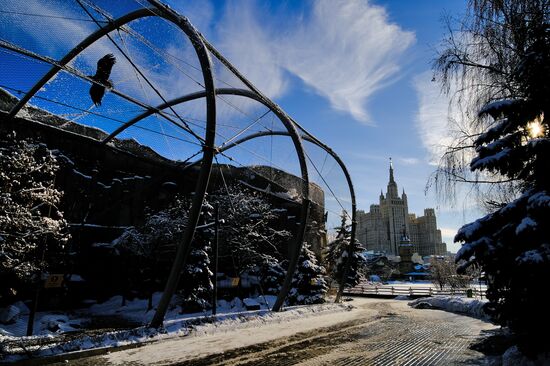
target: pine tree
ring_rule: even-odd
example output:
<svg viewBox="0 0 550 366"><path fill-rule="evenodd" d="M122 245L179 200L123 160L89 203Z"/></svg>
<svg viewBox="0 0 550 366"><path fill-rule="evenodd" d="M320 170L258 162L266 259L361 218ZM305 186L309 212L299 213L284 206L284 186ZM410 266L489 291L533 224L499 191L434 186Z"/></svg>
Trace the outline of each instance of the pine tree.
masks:
<svg viewBox="0 0 550 366"><path fill-rule="evenodd" d="M210 250L210 241L204 237L204 235L198 234L199 238L195 237L193 244L193 248L188 258L185 270L183 271L178 293L178 301L183 312L188 313L203 311L211 308L211 301L213 286L211 280L213 273L209 270L210 260L208 254Z"/></svg>
<svg viewBox="0 0 550 366"><path fill-rule="evenodd" d="M354 287L359 283L361 278L361 274L364 269L366 265L366 260L362 253L364 249L356 239L350 249L351 251L351 256L348 270L345 282L345 287ZM345 248L342 253L340 261L337 264L337 268L336 272L339 277L344 269L345 264L348 259L348 248Z"/></svg>
<svg viewBox="0 0 550 366"><path fill-rule="evenodd" d="M0 140L0 292L4 294L15 294L17 283L21 284L37 281L41 272L47 271L49 267L59 265L64 256L60 254L69 238L68 225L58 207L63 194L55 188L55 177L59 167L53 152L44 145L24 140L17 140L14 134Z"/></svg>
<svg viewBox="0 0 550 366"><path fill-rule="evenodd" d="M344 268L348 259L348 254L351 237L350 229L346 222L346 215L342 212L341 219L341 225L336 228L337 234L335 240L328 244L327 262L330 269L330 276L332 280L338 282L341 278L343 274ZM345 283L345 287L353 287L359 283L361 275L361 270L366 266L366 261L361 253L363 249L357 239L351 248L351 257Z"/></svg>
<svg viewBox="0 0 550 366"><path fill-rule="evenodd" d="M325 277L326 273L324 267L318 265L315 255L309 248L308 244L304 242L298 263L297 269L292 280L291 289L287 297L287 303L290 305L304 305L324 303L325 301L324 297L328 289L328 286Z"/></svg>
<svg viewBox="0 0 550 366"><path fill-rule="evenodd" d="M336 280L338 279L336 271L337 271L337 264L340 260L341 257L344 250L349 244L351 236L346 223L347 219L343 212L341 215L341 224L336 228L336 235L335 239L328 244L328 249L326 257L326 261L329 273L332 279Z"/></svg>
<svg viewBox="0 0 550 366"><path fill-rule="evenodd" d="M472 160L471 169L495 171L507 177L520 178L524 183L519 197L490 214L460 229L454 240L464 243L457 255L457 260L466 260L463 269L472 264L480 266L485 271L488 281L487 299L491 302L485 307L501 325L508 326L519 335L524 350L529 353L547 346L537 333L537 329L550 327L550 323L545 302L545 294L550 276L550 229L548 218L550 214L550 187L547 168L547 162L550 157L550 141L548 137L548 121L544 119L533 122L539 116L548 111L534 105L532 100L512 100L487 106L481 113L490 113L497 118L497 124L476 140L478 155ZM542 132L537 136L530 136L531 123L541 124Z"/></svg>
<svg viewBox="0 0 550 366"><path fill-rule="evenodd" d="M284 280L285 275L285 271L283 267L279 261L275 258L271 257L266 257L263 263L259 267L259 271L260 283L262 287L262 290L265 295L278 295L281 289L282 284Z"/></svg>
<svg viewBox="0 0 550 366"><path fill-rule="evenodd" d="M524 352L531 354L548 348L548 343L537 330L550 328L550 318L547 314L545 296L550 275L550 227L548 219L550 212L550 176L547 169L550 152L548 117L550 102L550 45L549 4L547 0L472 1L472 19L467 24L476 42L459 42L451 35L450 46L441 56L437 65L445 81L459 75L462 88L473 95L472 107L479 111L478 117L470 123L482 131L471 137L474 157L469 167L472 172L483 173L490 177L496 177L499 182L513 182L517 188L518 195L503 202L494 202L490 213L474 222L462 227L454 240L463 244L456 258L466 262L460 267L479 266L486 274L488 285L486 309L493 315L495 320L515 332ZM463 139L459 146L466 147L471 143Z"/></svg>

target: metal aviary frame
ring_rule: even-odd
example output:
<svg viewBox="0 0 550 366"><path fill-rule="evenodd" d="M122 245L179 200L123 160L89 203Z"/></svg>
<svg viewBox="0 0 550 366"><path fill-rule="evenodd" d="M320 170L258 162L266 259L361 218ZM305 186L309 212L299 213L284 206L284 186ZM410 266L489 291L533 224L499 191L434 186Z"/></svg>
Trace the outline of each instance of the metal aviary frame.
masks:
<svg viewBox="0 0 550 366"><path fill-rule="evenodd" d="M296 269L306 229L306 224L309 212L310 201L309 198L309 176L307 170L307 165L301 139L291 118L272 102L256 92L244 89L228 88L215 89L215 95L234 95L246 97L254 100L269 108L281 121L287 130L287 136L291 137L299 160L302 177L302 199L300 211L300 227L296 235L294 246L283 285L275 303L273 307L273 311L279 311L290 289L291 281ZM170 107L176 105L205 97L205 91L198 91L200 92L191 93L159 105L153 109L150 109L135 117L119 127L103 140L103 143L107 143L123 131L147 117L155 113L154 110L162 110ZM221 148L215 148L215 154L219 153ZM199 164L201 160L192 164Z"/></svg>
<svg viewBox="0 0 550 366"><path fill-rule="evenodd" d="M308 132L283 111L278 105L264 95L248 80L195 29L188 19L157 0L147 0L152 7L139 9L104 23L99 29L84 39L57 62L36 55L32 56L52 65L51 69L9 110L8 117L15 117L36 93L58 73L66 68L69 62L101 38L135 20L148 17L161 17L177 26L187 36L194 48L201 67L205 90L183 96L153 107L113 90L116 94L146 109L143 113L125 123L103 140L105 144L130 126L153 114L158 114L188 132L193 133L170 118L163 110L174 105L201 98L206 99L206 128L204 138L199 140L202 146L202 158L192 165L201 164L195 188L195 192L189 214L189 224L185 231L177 248L176 256L160 302L150 326L155 327L161 326L170 301L175 291L191 248L192 241L202 207L212 168L214 156L243 142L270 134L290 137L296 150L300 166L303 198L301 203L300 223L283 286L272 309L274 311L280 310L289 291L293 275L294 275L305 234L310 205L309 176L302 139L312 143L322 148L335 159L343 171L349 187L352 200L352 244L355 237L356 223L355 219L356 211L355 195L351 178L342 160L328 147ZM236 95L252 99L262 104L278 117L288 131L269 131L249 135L225 146L217 147L215 143L216 127L216 94L225 95ZM211 56L216 58L250 89L225 88L215 89ZM337 296L337 302L343 290L343 278ZM98 83L92 79L77 75L89 82ZM23 50L11 49L23 54ZM346 263L345 274L350 263Z"/></svg>
<svg viewBox="0 0 550 366"><path fill-rule="evenodd" d="M351 220L350 244L348 248L349 253L352 248L352 244L355 240L357 223L356 218L356 196L351 176L345 164L339 156L333 150L310 133L293 119L291 122L303 132L302 139L314 144L321 148L334 158L342 171L346 179L352 203ZM240 144L253 139L266 136L291 136L290 132L280 131L263 131L248 135L227 145L217 149L215 153L220 153ZM162 110L169 107L205 97L205 91L200 91L176 98L155 107L157 109ZM147 117L154 114L154 110L147 110L121 126L102 141L106 143L113 139L118 134ZM262 103L262 100L258 98L257 94L245 89L229 88L216 89L216 95L236 95L250 98ZM350 267L349 255L345 264L342 276L339 280L339 287L335 301L339 303L345 286L345 280ZM201 161L193 163L196 164Z"/></svg>
<svg viewBox="0 0 550 366"><path fill-rule="evenodd" d="M334 158L345 176L349 191L352 205L351 216L351 222L350 243L348 246L348 253L351 253L356 236L356 229L357 225L356 214L357 209L354 185L346 165L340 157L328 146L314 136L293 120L293 123L303 132L302 139L318 146ZM222 152L251 139L267 136L287 136L288 134L283 131L262 131L248 135L219 150ZM350 255L348 255L343 270L341 278L339 280L339 286L335 301L337 303L339 303L345 287L345 280L349 271L351 266Z"/></svg>
<svg viewBox="0 0 550 366"><path fill-rule="evenodd" d="M14 117L38 91L73 59L99 39L111 32L134 20L154 16L161 17L177 26L186 34L194 48L200 64L205 86L206 110L206 130L203 145L203 156L188 219L189 224L184 232L181 242L177 249L176 256L164 291L151 324L152 328L161 326L171 298L176 289L181 274L181 270L185 263L191 249L191 244L201 210L211 171L214 154L216 123L216 105L214 79L212 72L212 64L209 53L197 31L186 18L155 0L148 0L153 7L139 9L122 16L108 23L86 38L71 50L41 78L9 112L9 117Z"/></svg>

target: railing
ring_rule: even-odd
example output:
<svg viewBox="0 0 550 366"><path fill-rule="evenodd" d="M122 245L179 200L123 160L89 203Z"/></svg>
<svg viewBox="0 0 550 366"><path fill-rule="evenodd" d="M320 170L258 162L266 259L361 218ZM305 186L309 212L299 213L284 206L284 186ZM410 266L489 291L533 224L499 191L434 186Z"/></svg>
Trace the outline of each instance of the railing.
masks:
<svg viewBox="0 0 550 366"><path fill-rule="evenodd" d="M476 287L458 289L448 288L440 289L432 287L422 287L414 286L408 287L405 285L392 286L388 285L377 286L360 284L352 288L347 288L344 290L344 294L351 295L376 296L397 296L401 295L410 296L424 296L447 295L452 295L467 296L469 291L471 291L473 297L480 297L482 298L486 296L484 289L474 288Z"/></svg>

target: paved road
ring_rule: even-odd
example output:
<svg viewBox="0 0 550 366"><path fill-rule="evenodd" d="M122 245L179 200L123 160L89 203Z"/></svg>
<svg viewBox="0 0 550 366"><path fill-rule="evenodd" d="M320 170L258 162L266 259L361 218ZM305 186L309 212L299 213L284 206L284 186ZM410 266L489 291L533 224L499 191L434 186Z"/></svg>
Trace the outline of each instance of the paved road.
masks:
<svg viewBox="0 0 550 366"><path fill-rule="evenodd" d="M323 326L322 321L316 328L301 332L297 330L290 335L255 344L252 339L246 346L240 347L221 342L219 338L197 337L191 342L202 342L202 352L193 351L192 343L187 347L185 338L179 339L179 344L168 345L163 342L159 342L137 349L115 352L109 355L73 361L69 364L80 365L114 364L197 365L300 365L306 366L329 365L440 365L483 364L484 360L480 353L471 350L467 347L477 338L482 330L495 328L490 324L467 317L435 310L418 310L407 307L406 301L393 300L355 299L357 308L341 322L336 322L329 326ZM231 333L225 333L225 341L230 343ZM311 317L308 321L319 322L321 317ZM254 337L253 331L248 337ZM234 337L240 338L242 334Z"/></svg>

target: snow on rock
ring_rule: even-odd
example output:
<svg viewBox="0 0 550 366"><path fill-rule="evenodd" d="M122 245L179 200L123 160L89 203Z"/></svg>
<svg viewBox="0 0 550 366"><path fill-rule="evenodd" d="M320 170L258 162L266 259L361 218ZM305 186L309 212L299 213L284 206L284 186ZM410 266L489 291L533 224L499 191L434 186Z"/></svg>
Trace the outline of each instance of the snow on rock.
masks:
<svg viewBox="0 0 550 366"><path fill-rule="evenodd" d="M478 299L455 296L434 296L432 297L420 298L410 302L408 305L414 308L425 309L425 308L442 310L450 312L457 313L488 321L491 318L484 312L483 307L487 301Z"/></svg>
<svg viewBox="0 0 550 366"><path fill-rule="evenodd" d="M87 180L91 180L92 178L92 177L81 172L76 169L73 169L73 172L77 175L82 177L83 178Z"/></svg>
<svg viewBox="0 0 550 366"><path fill-rule="evenodd" d="M412 299L408 296L404 295L401 295L397 296L393 299L396 300L408 300Z"/></svg>
<svg viewBox="0 0 550 366"><path fill-rule="evenodd" d="M261 306L259 302L258 302L254 299L249 298L245 298L243 301L244 304L247 310L260 310Z"/></svg>
<svg viewBox="0 0 550 366"><path fill-rule="evenodd" d="M16 322L20 315L20 309L14 305L10 305L5 308L1 310L0 311L0 323L5 324L11 324Z"/></svg>

